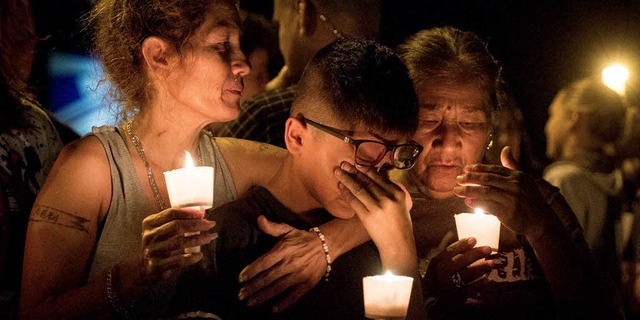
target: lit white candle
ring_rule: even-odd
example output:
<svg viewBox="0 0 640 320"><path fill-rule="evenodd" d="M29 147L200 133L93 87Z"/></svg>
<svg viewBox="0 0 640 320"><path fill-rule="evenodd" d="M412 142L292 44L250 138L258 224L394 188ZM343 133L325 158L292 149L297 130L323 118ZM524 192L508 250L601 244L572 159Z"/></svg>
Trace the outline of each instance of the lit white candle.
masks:
<svg viewBox="0 0 640 320"><path fill-rule="evenodd" d="M409 303L413 281L412 277L394 275L387 271L386 275L368 276L363 278L363 286L365 310L365 317L375 319L405 319Z"/></svg>
<svg viewBox="0 0 640 320"><path fill-rule="evenodd" d="M198 209L206 209L212 207L213 203L213 175L214 171L213 167L205 166L194 166L190 153L186 152L185 166L186 167L164 172L169 197L172 207L177 208L181 208L186 207Z"/></svg>
<svg viewBox="0 0 640 320"><path fill-rule="evenodd" d="M186 152L185 166L186 167L164 172L165 179L170 201L172 207L177 208L192 208L200 210L211 208L213 204L214 176L214 168L209 166L194 166L192 158L189 152ZM201 247L186 248L184 252L199 252ZM191 233L186 233L185 236L198 235L198 231Z"/></svg>
<svg viewBox="0 0 640 320"><path fill-rule="evenodd" d="M454 215L459 239L471 237L476 238L477 242L476 246L487 246L491 247L492 251L497 252L499 246L500 230L500 221L493 215L485 214L483 210L478 208L474 213L461 213Z"/></svg>

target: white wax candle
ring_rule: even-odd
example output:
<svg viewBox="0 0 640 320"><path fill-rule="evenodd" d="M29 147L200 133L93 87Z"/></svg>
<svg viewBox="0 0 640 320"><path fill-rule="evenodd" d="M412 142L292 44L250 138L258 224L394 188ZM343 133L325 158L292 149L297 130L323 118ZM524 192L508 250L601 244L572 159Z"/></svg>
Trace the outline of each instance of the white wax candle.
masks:
<svg viewBox="0 0 640 320"><path fill-rule="evenodd" d="M476 213L461 213L454 215L459 239L471 237L476 238L477 242L476 246L487 246L491 247L492 251L497 252L499 246L500 230L501 222L493 215L485 214L482 209L476 209Z"/></svg>
<svg viewBox="0 0 640 320"><path fill-rule="evenodd" d="M169 195L171 206L175 208L180 208L187 207L197 209L207 209L212 207L213 203L214 168L207 166L194 166L190 154L186 151L186 157L185 166L186 167L164 172L167 188Z"/></svg>
<svg viewBox="0 0 640 320"><path fill-rule="evenodd" d="M377 319L381 318L386 319L405 319L409 303L413 281L412 277L392 275L389 271L385 275L369 276L363 278L363 286L365 310L365 316L368 318Z"/></svg>
<svg viewBox="0 0 640 320"><path fill-rule="evenodd" d="M190 153L186 152L185 166L186 167L164 172L165 179L170 201L172 207L177 208L192 208L200 210L211 208L213 204L214 180L214 168L209 166L194 166ZM186 248L185 253L200 251L200 247ZM184 236L189 236L199 234L199 232L187 233Z"/></svg>

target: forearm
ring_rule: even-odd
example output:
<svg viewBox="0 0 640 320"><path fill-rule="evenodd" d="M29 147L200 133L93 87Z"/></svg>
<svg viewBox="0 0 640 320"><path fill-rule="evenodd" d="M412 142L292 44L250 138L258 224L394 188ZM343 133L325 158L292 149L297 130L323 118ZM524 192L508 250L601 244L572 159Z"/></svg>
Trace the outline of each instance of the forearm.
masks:
<svg viewBox="0 0 640 320"><path fill-rule="evenodd" d="M397 241L391 246L384 248L382 246L378 246L383 269L388 270L395 274L409 276L413 276L418 274L418 263L416 253L415 244L412 233L409 235L402 235L402 241Z"/></svg>
<svg viewBox="0 0 640 320"><path fill-rule="evenodd" d="M409 307L406 319L426 319L426 313L424 305L424 301L421 282L421 277L419 276L415 245L412 233L409 235L403 235L404 243L399 243L391 250L383 249L380 253L382 265L385 272L388 270L394 274L399 275L408 276L413 278L413 282Z"/></svg>
<svg viewBox="0 0 640 320"><path fill-rule="evenodd" d="M50 296L40 303L32 308L23 306L21 312L21 319L109 319L116 313L115 307L126 311L125 306L131 306L134 298L140 291L137 287L133 269L133 265L124 263L115 271L109 270L92 282L82 286L57 295ZM114 301L118 302L114 308Z"/></svg>
<svg viewBox="0 0 640 320"><path fill-rule="evenodd" d="M58 295L48 297L42 302L32 308L22 308L20 315L20 319L104 319L108 318L114 313L109 303L106 292L106 273L94 282L90 283L85 286L74 289Z"/></svg>

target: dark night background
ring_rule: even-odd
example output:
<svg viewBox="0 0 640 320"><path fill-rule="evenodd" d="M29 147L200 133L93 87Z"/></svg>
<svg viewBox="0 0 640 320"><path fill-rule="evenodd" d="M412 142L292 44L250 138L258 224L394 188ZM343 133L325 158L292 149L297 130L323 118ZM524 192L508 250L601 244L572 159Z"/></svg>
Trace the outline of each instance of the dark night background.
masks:
<svg viewBox="0 0 640 320"><path fill-rule="evenodd" d="M450 25L465 30L473 31L487 41L490 49L503 66L505 77L518 104L522 109L536 156L543 161L545 140L543 129L547 116L547 108L555 93L562 87L582 77L599 74L605 65L615 61L625 63L630 70L632 81L640 69L640 1L583 1L477 0L383 0L382 42L393 47L414 32L427 27ZM40 44L33 75L33 80L42 97L46 97L51 86L46 75L46 55L55 51L85 54L87 49L79 18L90 6L89 0L36 0L32 2L38 35L49 37ZM270 16L272 8L272 0L241 0L241 7Z"/></svg>

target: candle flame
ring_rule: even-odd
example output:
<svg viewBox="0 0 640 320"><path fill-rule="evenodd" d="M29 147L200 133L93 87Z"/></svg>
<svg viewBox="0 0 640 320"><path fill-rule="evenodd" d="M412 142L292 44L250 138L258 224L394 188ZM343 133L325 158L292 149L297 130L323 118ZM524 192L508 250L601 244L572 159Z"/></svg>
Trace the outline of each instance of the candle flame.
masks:
<svg viewBox="0 0 640 320"><path fill-rule="evenodd" d="M393 274L390 270L386 270L388 271L383 275L388 276L392 276Z"/></svg>
<svg viewBox="0 0 640 320"><path fill-rule="evenodd" d="M475 210L475 214L476 214L480 215L485 214L484 210L480 208L476 208Z"/></svg>
<svg viewBox="0 0 640 320"><path fill-rule="evenodd" d="M184 152L186 153L185 166L187 168L193 168L194 166L194 164L191 156L189 152L187 151Z"/></svg>

